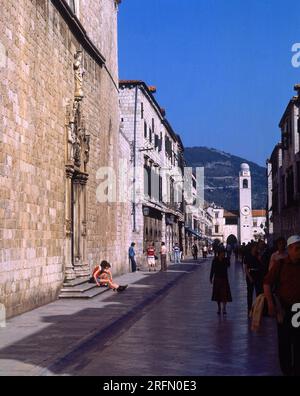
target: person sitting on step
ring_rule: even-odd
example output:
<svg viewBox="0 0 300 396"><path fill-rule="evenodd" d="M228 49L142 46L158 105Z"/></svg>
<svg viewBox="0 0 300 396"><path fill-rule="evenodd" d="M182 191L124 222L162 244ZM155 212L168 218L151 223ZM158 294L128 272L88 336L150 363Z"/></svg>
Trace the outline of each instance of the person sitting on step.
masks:
<svg viewBox="0 0 300 396"><path fill-rule="evenodd" d="M111 266L105 259L104 261L102 261L98 269L94 272L93 276L96 283L98 287L102 286L103 285L108 287L114 291L116 291L120 292L125 290L128 286L129 285L124 285L122 286L117 284L113 282L112 274L110 270Z"/></svg>

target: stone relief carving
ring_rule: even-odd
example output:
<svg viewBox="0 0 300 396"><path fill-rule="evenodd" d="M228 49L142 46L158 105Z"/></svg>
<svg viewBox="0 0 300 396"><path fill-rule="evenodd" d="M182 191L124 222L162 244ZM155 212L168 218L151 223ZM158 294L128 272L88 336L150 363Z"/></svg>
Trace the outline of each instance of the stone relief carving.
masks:
<svg viewBox="0 0 300 396"><path fill-rule="evenodd" d="M75 84L73 97L68 104L66 114L66 142L67 142L65 171L66 171L66 212L65 227L67 239L66 242L66 265L65 272L66 280L71 280L78 276L85 276L89 274L89 268L86 261L86 256L85 239L87 235L86 206L86 185L88 180L87 165L89 161L90 141L90 136L86 131L86 125L82 110L84 93L83 92L83 77L85 73L83 67L83 60L82 51L77 51L74 57L75 60L73 66Z"/></svg>
<svg viewBox="0 0 300 396"><path fill-rule="evenodd" d="M86 133L85 121L83 115L82 117L81 102L75 99L73 103L72 110L68 112L69 118L69 122L67 123L68 149L68 157L67 161L75 166L80 171L86 172L86 166L89 160L90 142L90 135Z"/></svg>

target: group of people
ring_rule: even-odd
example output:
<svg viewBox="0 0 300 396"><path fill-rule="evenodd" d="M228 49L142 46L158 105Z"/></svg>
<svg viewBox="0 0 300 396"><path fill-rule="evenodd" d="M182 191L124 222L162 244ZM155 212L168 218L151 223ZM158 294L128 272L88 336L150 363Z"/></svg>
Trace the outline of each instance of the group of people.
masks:
<svg viewBox="0 0 300 396"><path fill-rule="evenodd" d="M196 243L195 242L192 246L192 255L195 261L196 260L198 259L199 250L198 247ZM207 258L208 252L209 254L209 249L207 245L203 245L201 248L202 252L202 256L203 258Z"/></svg>
<svg viewBox="0 0 300 396"><path fill-rule="evenodd" d="M159 258L156 250L154 242L151 242L146 250L146 256L149 272L153 271L155 272L157 271ZM163 272L167 271L167 260L168 250L166 246L165 242L161 242L161 245L158 253L160 256L161 271ZM132 242L128 252L132 272L136 272L137 268L135 246L135 242ZM174 262L176 264L180 264L182 256L182 251L178 243L175 243L172 250L173 250Z"/></svg>
<svg viewBox="0 0 300 396"><path fill-rule="evenodd" d="M103 260L100 264L94 268L92 275L89 281L91 283L95 283L99 287L108 287L114 291L121 292L125 290L129 285L120 285L114 282L111 271L111 265L107 260ZM151 242L148 247L146 252L149 271L157 271L157 265L158 257L156 254L156 250L153 242ZM163 243L162 241L159 253L160 255L161 271L163 272L167 271L167 257L168 251L164 241ZM131 267L132 272L136 272L137 268L135 247L135 243L133 241L128 251L128 256L130 261ZM181 261L181 257L182 253L179 244L175 243L173 247L174 260L175 264L179 264Z"/></svg>
<svg viewBox="0 0 300 396"><path fill-rule="evenodd" d="M241 253L241 260L245 270L247 289L247 304L249 313L253 304L253 296L255 291L256 297L263 293L267 303L268 315L272 317L276 316L276 311L275 300L279 302L280 306L280 311L284 313L283 320L278 323L278 334L279 358L282 371L284 375L300 375L300 329L292 325L292 316L294 315L293 306L300 303L300 235L295 235L290 237L287 241L282 237L278 238L273 249L268 246L264 241L255 242L253 241L247 245L242 246ZM213 286L212 300L218 303L218 314L222 313L226 316L226 304L232 301L232 297L228 277L228 269L230 265L230 257L224 247L220 247L212 263L210 276L210 280Z"/></svg>
<svg viewBox="0 0 300 396"><path fill-rule="evenodd" d="M153 271L157 271L159 264L159 255L160 257L161 271L167 271L167 262L168 250L165 242L161 242L161 245L159 251L156 250L154 242L151 242L148 246L145 252L148 266L149 272ZM132 242L128 252L132 272L136 272L137 268L135 248L135 244L136 243ZM173 260L175 264L180 264L183 256L182 248L181 250L179 243L175 243L172 249L173 256ZM192 246L192 253L194 260L198 260L198 255L199 249L195 242ZM206 259L209 252L209 249L205 244L202 248L202 257Z"/></svg>

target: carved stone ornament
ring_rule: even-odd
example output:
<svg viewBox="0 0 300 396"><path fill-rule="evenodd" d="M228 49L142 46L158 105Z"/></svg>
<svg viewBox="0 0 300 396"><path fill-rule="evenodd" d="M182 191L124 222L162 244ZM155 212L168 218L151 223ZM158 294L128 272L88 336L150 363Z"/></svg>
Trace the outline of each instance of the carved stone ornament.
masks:
<svg viewBox="0 0 300 396"><path fill-rule="evenodd" d="M68 156L67 161L68 164L73 164L77 169L77 171L86 172L86 166L89 160L90 142L90 135L86 133L85 123L82 114L81 105L81 101L75 99L73 103L71 111L66 111L69 117L69 121L67 125Z"/></svg>
<svg viewBox="0 0 300 396"><path fill-rule="evenodd" d="M72 234L72 224L71 220L67 219L66 220L66 235L68 236Z"/></svg>
<svg viewBox="0 0 300 396"><path fill-rule="evenodd" d="M73 66L74 68L75 88L75 97L78 98L83 98L84 95L83 90L83 76L85 72L83 66L83 60L82 51L78 50L75 55L74 58L75 58Z"/></svg>

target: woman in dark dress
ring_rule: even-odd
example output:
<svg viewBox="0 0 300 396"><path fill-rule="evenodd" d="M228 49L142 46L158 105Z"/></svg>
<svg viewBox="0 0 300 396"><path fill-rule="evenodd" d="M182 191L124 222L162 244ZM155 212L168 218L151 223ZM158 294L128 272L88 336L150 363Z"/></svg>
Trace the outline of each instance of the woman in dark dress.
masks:
<svg viewBox="0 0 300 396"><path fill-rule="evenodd" d="M221 314L221 304L223 304L223 315L226 315L226 306L227 302L232 302L232 299L230 287L228 279L228 274L227 272L230 265L230 261L225 256L225 249L219 249L217 256L213 260L211 269L210 278L211 283L213 283L213 288L212 301L216 301L218 305L218 314Z"/></svg>

